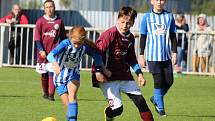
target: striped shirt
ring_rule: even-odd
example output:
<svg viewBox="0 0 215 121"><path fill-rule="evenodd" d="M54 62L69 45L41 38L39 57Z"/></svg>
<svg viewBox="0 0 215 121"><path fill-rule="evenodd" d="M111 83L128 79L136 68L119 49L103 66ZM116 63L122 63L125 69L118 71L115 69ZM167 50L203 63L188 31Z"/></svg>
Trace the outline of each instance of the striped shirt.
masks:
<svg viewBox="0 0 215 121"><path fill-rule="evenodd" d="M172 13L168 12L164 10L162 13L155 13L152 11L144 14L141 24L141 31L140 29L141 34L147 35L146 46L145 55L145 59L148 61L165 61L171 59L171 48L170 33L175 33L176 31L175 21Z"/></svg>
<svg viewBox="0 0 215 121"><path fill-rule="evenodd" d="M102 62L102 58L96 50L85 43L81 46L77 48L74 47L72 42L68 39L65 39L55 48L49 53L47 57L48 61L52 63L57 61L58 62L61 69L61 71L59 75L55 76L55 82L54 82L56 86L60 86L63 83L67 82L71 80L79 80L80 76L80 62L84 54L87 54L93 57L95 62L95 66L100 67L102 67L103 63ZM58 58L55 58L56 57Z"/></svg>

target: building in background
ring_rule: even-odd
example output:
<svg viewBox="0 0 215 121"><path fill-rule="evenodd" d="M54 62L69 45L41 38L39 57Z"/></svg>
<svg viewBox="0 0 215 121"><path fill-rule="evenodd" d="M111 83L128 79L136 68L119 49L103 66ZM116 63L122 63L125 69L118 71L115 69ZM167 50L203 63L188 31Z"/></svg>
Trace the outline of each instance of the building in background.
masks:
<svg viewBox="0 0 215 121"><path fill-rule="evenodd" d="M121 6L131 6L137 9L139 9L142 7L150 6L150 0L54 0L56 5L56 10L80 10L99 11L118 11ZM176 11L180 11L189 12L191 9L191 0L168 0L166 5L166 9L172 11L172 10ZM42 3L46 0L19 0L21 5L23 8L28 9L35 9L42 8ZM145 5L146 4L148 5Z"/></svg>

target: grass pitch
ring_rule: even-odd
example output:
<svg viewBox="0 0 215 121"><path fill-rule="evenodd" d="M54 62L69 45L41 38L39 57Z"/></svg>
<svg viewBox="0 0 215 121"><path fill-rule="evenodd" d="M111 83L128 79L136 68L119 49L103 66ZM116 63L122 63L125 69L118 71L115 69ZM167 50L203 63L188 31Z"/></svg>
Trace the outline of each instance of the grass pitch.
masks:
<svg viewBox="0 0 215 121"><path fill-rule="evenodd" d="M42 91L40 83L40 76L33 69L13 68L0 68L0 121L41 121L43 118L51 116L56 117L60 121L66 121L65 114L65 110L62 103L57 94L55 95L56 101L52 102L42 99ZM215 77L211 76L202 76L180 75L175 79L174 84L168 93L165 97L165 104L166 112L168 116L164 118L159 118L155 111L153 106L148 99L153 95L153 81L151 75L148 73L144 73L145 77L147 81L147 85L145 87L141 87L142 92L154 116L155 121L215 121ZM92 87L91 84L91 77L90 72L82 71L81 74L81 85L79 89L78 96L79 113L78 117L78 121L104 121L103 109L107 104L100 90ZM115 121L141 121L137 109L129 98L123 94L122 95L123 103L124 107L124 111L121 116L117 117Z"/></svg>

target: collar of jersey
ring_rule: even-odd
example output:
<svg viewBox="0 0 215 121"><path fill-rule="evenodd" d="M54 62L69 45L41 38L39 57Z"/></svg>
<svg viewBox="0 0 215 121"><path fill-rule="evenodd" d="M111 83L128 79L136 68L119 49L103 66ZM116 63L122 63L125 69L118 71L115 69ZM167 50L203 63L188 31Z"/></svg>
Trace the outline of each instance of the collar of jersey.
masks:
<svg viewBox="0 0 215 121"><path fill-rule="evenodd" d="M116 26L116 27L118 31L121 35L125 37L129 37L131 33L129 30L128 34L123 34L119 29L117 25Z"/></svg>
<svg viewBox="0 0 215 121"><path fill-rule="evenodd" d="M58 16L54 16L54 17L50 19L45 15L42 16L47 20L52 21L54 21L57 17Z"/></svg>
<svg viewBox="0 0 215 121"><path fill-rule="evenodd" d="M163 11L159 13L154 12L153 8L151 11L155 14L159 15L163 14L165 10L161 10Z"/></svg>

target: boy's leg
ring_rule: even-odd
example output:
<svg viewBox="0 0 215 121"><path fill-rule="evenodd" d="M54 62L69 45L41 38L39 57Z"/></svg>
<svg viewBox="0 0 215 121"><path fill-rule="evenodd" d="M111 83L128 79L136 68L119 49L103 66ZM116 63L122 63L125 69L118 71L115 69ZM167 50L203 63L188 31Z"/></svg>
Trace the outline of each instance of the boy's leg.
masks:
<svg viewBox="0 0 215 121"><path fill-rule="evenodd" d="M148 107L148 106L143 96L141 95L137 95L126 93L129 97L131 100L132 98L132 100L138 109L141 117L143 121L154 121L152 114L149 108Z"/></svg>
<svg viewBox="0 0 215 121"><path fill-rule="evenodd" d="M45 74L41 74L41 83L43 91L43 98L48 99L48 73L43 73Z"/></svg>
<svg viewBox="0 0 215 121"><path fill-rule="evenodd" d="M102 89L103 94L108 101L109 105L109 106L105 108L104 113L105 111L105 121L111 121L115 120L113 118L119 115L123 112L123 107L121 102L121 98L120 94L119 85L118 81L115 81L111 82L99 84L101 91Z"/></svg>
<svg viewBox="0 0 215 121"><path fill-rule="evenodd" d="M155 96L151 97L150 101L152 102L155 107L156 112L161 116L165 116L164 103L164 93L168 92L166 91L168 90L164 90L163 85L163 81L162 74L160 73L155 73L153 74L154 84L154 95Z"/></svg>
<svg viewBox="0 0 215 121"><path fill-rule="evenodd" d="M53 77L54 73L53 72L49 72L49 76L48 80L49 84L49 98L48 96L49 100L54 101L55 99L54 98L55 88L53 80Z"/></svg>
<svg viewBox="0 0 215 121"><path fill-rule="evenodd" d="M162 76L163 80L162 78L163 82L163 90L162 91L164 97L165 95L168 91L172 85L173 83L174 78L173 80L173 74L172 67L166 67L168 68L164 68L162 72Z"/></svg>
<svg viewBox="0 0 215 121"><path fill-rule="evenodd" d="M68 90L68 96L69 102L67 115L68 121L77 121L78 109L78 104L76 100L76 96L80 83L78 80L71 80L73 81L69 82L67 86Z"/></svg>

